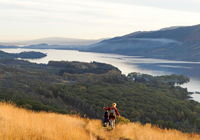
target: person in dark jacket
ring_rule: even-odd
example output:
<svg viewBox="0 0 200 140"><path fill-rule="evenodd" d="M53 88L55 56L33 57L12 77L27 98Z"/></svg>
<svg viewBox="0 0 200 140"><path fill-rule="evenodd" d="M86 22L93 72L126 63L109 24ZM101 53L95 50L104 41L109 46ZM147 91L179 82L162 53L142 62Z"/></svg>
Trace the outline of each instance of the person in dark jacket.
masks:
<svg viewBox="0 0 200 140"><path fill-rule="evenodd" d="M109 123L109 113L107 109L106 112L104 114L103 121L104 127L108 127Z"/></svg>

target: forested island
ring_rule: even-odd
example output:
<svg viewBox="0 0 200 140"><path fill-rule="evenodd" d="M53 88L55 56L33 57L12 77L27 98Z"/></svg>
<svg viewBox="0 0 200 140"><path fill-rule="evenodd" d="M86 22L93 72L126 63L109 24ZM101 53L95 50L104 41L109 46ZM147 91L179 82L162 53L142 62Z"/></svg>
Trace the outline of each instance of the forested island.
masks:
<svg viewBox="0 0 200 140"><path fill-rule="evenodd" d="M30 51L28 52L14 53L8 53L1 51L0 52L0 58L18 58L31 59L42 58L48 56L46 54L39 52Z"/></svg>
<svg viewBox="0 0 200 140"><path fill-rule="evenodd" d="M127 75L122 75L120 70L112 65L96 62L87 63L83 62L55 61L51 61L47 64L38 64L27 61L10 58L0 58L0 101L11 101L19 106L30 110L39 111L48 111L65 114L80 113L81 117L85 115L91 119L96 118L101 119L105 111L101 108L110 106L113 102L117 102L117 107L121 115L131 121L140 121L141 124L150 123L157 125L163 128L171 128L183 131L184 132L200 132L200 120L199 116L200 112L200 103L193 100L188 100L191 93L186 90L188 89L178 86L174 86L174 84L166 81L182 81L189 82L189 77L182 75L154 76L136 73L137 75L141 75L147 79L147 81L133 80L134 72Z"/></svg>
<svg viewBox="0 0 200 140"><path fill-rule="evenodd" d="M133 72L128 74L128 78L132 78L133 80L137 82L150 83L165 83L173 85L178 84L176 85L180 85L186 83L190 81L190 78L187 76L181 75L183 74L179 75L174 74L170 75L156 76L149 75L147 74L136 73L138 72Z"/></svg>

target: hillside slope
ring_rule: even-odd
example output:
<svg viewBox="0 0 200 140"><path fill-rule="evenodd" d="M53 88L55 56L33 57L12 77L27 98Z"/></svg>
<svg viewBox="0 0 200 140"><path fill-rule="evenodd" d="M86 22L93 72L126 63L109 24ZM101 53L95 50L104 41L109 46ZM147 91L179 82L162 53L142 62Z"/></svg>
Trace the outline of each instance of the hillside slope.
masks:
<svg viewBox="0 0 200 140"><path fill-rule="evenodd" d="M162 30L147 32L143 32L139 34L135 34L126 36L126 37L131 38L162 38L171 39L182 42L188 42L186 41L193 42L200 41L200 37L199 39L200 33L200 25L196 25L194 26L180 27L178 28L166 30Z"/></svg>
<svg viewBox="0 0 200 140"><path fill-rule="evenodd" d="M181 27L163 30L144 32L137 32L129 34L124 36L112 38L113 39L104 40L100 42L89 46L91 48L86 51L96 52L109 53L114 53L126 55L133 55L140 56L157 58L161 58L177 60L200 61L200 29L200 25L194 25L196 26Z"/></svg>
<svg viewBox="0 0 200 140"><path fill-rule="evenodd" d="M20 140L24 139L41 140L53 140L57 139L62 140L93 140L97 139L106 140L120 140L130 139L139 140L158 140L162 139L171 140L196 140L200 139L200 135L182 133L182 132L174 130L169 130L165 129L165 130L155 127L153 127L149 124L143 126L138 123L121 124L117 125L114 130L104 129L102 128L100 120L90 120L81 118L76 116L68 115L64 115L52 113L39 112L39 113L28 111L24 109L18 108L13 105L4 103L0 103L0 111L1 109L0 116L0 139L5 139Z"/></svg>
<svg viewBox="0 0 200 140"><path fill-rule="evenodd" d="M199 116L200 112L200 103L189 99L191 94L186 88L182 88L174 85L173 81L176 82L189 81L189 77L182 75L177 75L159 76L155 77L146 74L132 73L127 77L121 74L120 70L113 66L108 64L93 62L88 63L82 62L54 61L50 61L47 65L41 64L31 63L27 61L10 59L3 59L0 64L0 100L5 101L11 101L17 104L17 106L37 111L52 111L58 113L68 114L72 110L80 113L82 117L86 114L90 119L101 119L104 112L102 108L104 106L108 107L114 102L118 103L117 108L121 115L134 122L139 121L143 124L149 123L158 124L164 128L173 128L185 132L200 132L200 120ZM134 82L131 77L135 77L136 81ZM177 120L179 123L178 127L176 124Z"/></svg>

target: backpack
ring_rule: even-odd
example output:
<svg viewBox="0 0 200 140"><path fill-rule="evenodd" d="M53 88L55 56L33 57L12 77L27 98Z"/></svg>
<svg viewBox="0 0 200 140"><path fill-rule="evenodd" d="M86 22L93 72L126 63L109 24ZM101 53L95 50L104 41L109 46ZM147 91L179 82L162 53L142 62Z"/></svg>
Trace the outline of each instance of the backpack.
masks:
<svg viewBox="0 0 200 140"><path fill-rule="evenodd" d="M110 111L110 116L115 116L115 108L112 108Z"/></svg>
<svg viewBox="0 0 200 140"><path fill-rule="evenodd" d="M104 114L104 117L107 118L109 117L107 110Z"/></svg>
<svg viewBox="0 0 200 140"><path fill-rule="evenodd" d="M107 127L108 123L107 125L106 123L109 122L109 115L107 110L104 114L104 118L103 122L104 124L105 122L104 126Z"/></svg>

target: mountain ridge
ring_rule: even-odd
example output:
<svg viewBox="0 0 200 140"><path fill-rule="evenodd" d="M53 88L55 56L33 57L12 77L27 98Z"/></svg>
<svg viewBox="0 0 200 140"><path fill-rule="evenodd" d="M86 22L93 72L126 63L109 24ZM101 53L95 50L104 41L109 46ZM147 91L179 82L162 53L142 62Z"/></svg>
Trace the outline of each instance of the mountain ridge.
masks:
<svg viewBox="0 0 200 140"><path fill-rule="evenodd" d="M197 25L193 26L181 27L173 28L169 28L164 30L150 31L141 31L132 33L122 36L113 38L106 40L104 40L98 43L90 45L86 51L105 53L115 53L124 55L141 56L153 58L157 58L177 60L196 61L200 61L200 29L200 25Z"/></svg>
<svg viewBox="0 0 200 140"><path fill-rule="evenodd" d="M191 37L195 36L200 35L200 25L196 25L192 26L180 27L174 29L162 30L154 31L146 33L137 34L129 37L134 38L162 38L173 39L179 41L200 41L200 38L197 39L199 40L189 40L192 39ZM187 36L190 36L190 39L189 37Z"/></svg>

